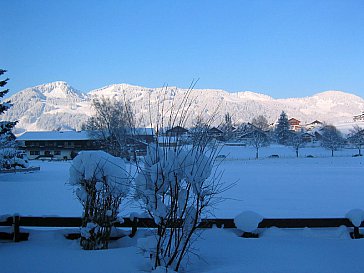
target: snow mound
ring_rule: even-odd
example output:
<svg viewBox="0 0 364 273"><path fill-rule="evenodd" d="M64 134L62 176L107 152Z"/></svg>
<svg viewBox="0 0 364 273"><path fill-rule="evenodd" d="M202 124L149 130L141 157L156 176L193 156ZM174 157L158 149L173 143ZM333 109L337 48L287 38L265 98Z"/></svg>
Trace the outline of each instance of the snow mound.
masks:
<svg viewBox="0 0 364 273"><path fill-rule="evenodd" d="M251 232L255 231L258 227L259 223L263 220L263 216L259 215L259 214L252 211L244 211L235 217L234 222L237 228L245 232Z"/></svg>
<svg viewBox="0 0 364 273"><path fill-rule="evenodd" d="M355 227L360 227L361 224L364 219L364 210L360 209L352 209L346 214L346 218L348 218L352 223Z"/></svg>
<svg viewBox="0 0 364 273"><path fill-rule="evenodd" d="M165 267L159 266L154 270L153 269L152 273L177 273L177 272L171 269Z"/></svg>
<svg viewBox="0 0 364 273"><path fill-rule="evenodd" d="M80 186L76 191L78 198L82 201L86 201L87 195L84 185L85 181L90 181L87 183L95 183L94 187L98 191L102 191L104 187L109 188L111 194L115 197L125 196L129 193L130 183L129 175L126 170L124 161L120 158L115 157L103 151L82 151L73 159L69 172L69 183L74 186Z"/></svg>

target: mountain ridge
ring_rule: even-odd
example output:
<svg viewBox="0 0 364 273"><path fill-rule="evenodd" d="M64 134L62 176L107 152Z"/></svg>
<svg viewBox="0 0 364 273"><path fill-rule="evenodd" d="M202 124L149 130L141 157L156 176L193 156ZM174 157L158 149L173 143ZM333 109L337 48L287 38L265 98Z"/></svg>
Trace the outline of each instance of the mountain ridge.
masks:
<svg viewBox="0 0 364 273"><path fill-rule="evenodd" d="M136 110L135 119L140 122L139 126L148 126L143 122L149 114L150 109L152 116L156 116L158 109L158 103L164 102L168 106L173 106L172 101L178 105L182 100L188 89L173 87L167 87L151 88L127 84L112 84L85 92L76 89L63 80L49 83L27 88L16 93L9 98L14 106L7 111L1 118L7 120L19 120L15 133L21 133L25 131L54 130L60 129L67 130L72 129L79 130L81 126L93 112L91 104L93 98L102 96L117 99L127 99ZM323 91L307 97L276 99L267 95L250 91L230 92L220 89L193 89L189 95L193 100L191 104L191 115L187 121L186 126L190 126L198 114L208 120L216 111L217 115L213 125L219 125L223 120L225 113L231 113L234 123L246 122L258 115L265 115L269 122L274 122L283 109L289 117L294 117L307 124L317 119L329 123L343 123L352 121L352 116L361 113L364 108L364 99L356 95L338 90ZM217 104L219 108L215 111Z"/></svg>

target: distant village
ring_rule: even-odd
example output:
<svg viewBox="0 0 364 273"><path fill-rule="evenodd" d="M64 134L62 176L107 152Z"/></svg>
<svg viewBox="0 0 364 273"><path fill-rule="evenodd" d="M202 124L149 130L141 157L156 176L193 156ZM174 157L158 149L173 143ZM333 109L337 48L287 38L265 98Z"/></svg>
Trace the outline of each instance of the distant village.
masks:
<svg viewBox="0 0 364 273"><path fill-rule="evenodd" d="M93 134L85 130L83 131L48 131L26 132L17 138L16 141L19 148L24 151L29 159L47 159L66 160L73 159L80 150L95 150L104 149L102 142ZM131 151L131 154L136 156L145 155L147 147L150 143L157 143L161 146L176 146L185 144L192 141L195 133L195 128L185 128L181 126L175 126L158 133L152 128L133 128L127 137L127 144ZM204 132L206 138L210 141L217 141L229 145L238 145L245 146L250 145L254 136L253 132L259 132L268 136L272 134L277 124L272 124L261 127L252 123L245 123L238 126L229 125L229 119L227 123L217 127L206 128ZM317 120L305 125L301 125L301 121L295 118L288 119L289 127L289 131L293 133L299 133L305 143L310 144L317 143L322 137L320 130L324 124Z"/></svg>

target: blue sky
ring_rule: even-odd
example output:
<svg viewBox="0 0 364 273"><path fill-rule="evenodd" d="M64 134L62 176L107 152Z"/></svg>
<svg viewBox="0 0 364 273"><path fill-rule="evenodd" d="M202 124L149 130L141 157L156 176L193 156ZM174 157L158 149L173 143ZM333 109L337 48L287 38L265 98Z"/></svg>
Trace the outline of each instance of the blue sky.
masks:
<svg viewBox="0 0 364 273"><path fill-rule="evenodd" d="M13 93L27 87L59 80L63 80L80 90L85 91L115 83L127 83L150 87L158 87L165 84L187 88L193 79L200 78L196 88L212 88L239 91L249 90L264 93L277 98L304 96L327 90L342 90L364 97L364 1L307 0L237 1L197 1L148 0L112 1L39 1L14 0L1 2L2 14L0 18L1 33L0 54L0 67L8 70L7 76L11 79L7 86Z"/></svg>

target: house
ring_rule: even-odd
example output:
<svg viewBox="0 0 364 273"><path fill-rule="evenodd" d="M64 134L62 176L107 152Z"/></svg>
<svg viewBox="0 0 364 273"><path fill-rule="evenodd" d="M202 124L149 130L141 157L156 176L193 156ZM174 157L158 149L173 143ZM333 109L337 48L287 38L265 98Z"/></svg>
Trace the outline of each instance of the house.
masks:
<svg viewBox="0 0 364 273"><path fill-rule="evenodd" d="M16 143L20 149L24 150L29 159L53 158L54 159L72 159L80 150L96 150L100 149L96 141L89 135L88 131L40 131L36 132L26 132L16 139Z"/></svg>
<svg viewBox="0 0 364 273"><path fill-rule="evenodd" d="M244 129L241 133L238 138L239 140L240 141L246 144L248 144L253 140L259 138L259 137L268 139L268 132L262 130L254 125L250 123L247 123Z"/></svg>
<svg viewBox="0 0 364 273"><path fill-rule="evenodd" d="M155 132L153 128L135 128L131 130L130 131L131 138L143 142L150 144L149 143L155 142Z"/></svg>
<svg viewBox="0 0 364 273"><path fill-rule="evenodd" d="M99 150L103 148L103 144L97 136L97 133L92 133L89 131L40 131L36 132L26 132L16 139L19 148L25 151L29 159L39 159L43 158L56 159L65 159L63 160L72 159L80 150ZM127 136L126 141L128 146L133 154L138 155L144 155L146 152L148 144L155 141L154 132L153 128L135 128L130 131L130 136Z"/></svg>
<svg viewBox="0 0 364 273"><path fill-rule="evenodd" d="M174 137L187 136L189 131L186 129L180 126L176 126L170 129L165 132L165 135L170 137Z"/></svg>
<svg viewBox="0 0 364 273"><path fill-rule="evenodd" d="M183 144L183 141L181 141L181 138L173 136L159 136L157 139L158 146L161 147L175 147L179 146Z"/></svg>
<svg viewBox="0 0 364 273"><path fill-rule="evenodd" d="M130 133L126 140L127 144L127 145L130 149L131 152L136 156L142 156L146 155L147 151L147 148L150 143L154 143L156 141L154 129L152 128L133 128L130 132Z"/></svg>
<svg viewBox="0 0 364 273"><path fill-rule="evenodd" d="M363 112L359 115L357 115L353 116L353 121L364 121L364 111L361 111Z"/></svg>
<svg viewBox="0 0 364 273"><path fill-rule="evenodd" d="M215 127L213 127L208 130L207 134L209 138L218 140L223 141L224 139L224 132L221 130Z"/></svg>
<svg viewBox="0 0 364 273"><path fill-rule="evenodd" d="M309 133L306 132L301 135L301 136L304 141L305 142L310 143L314 142L316 138L315 137L315 136Z"/></svg>
<svg viewBox="0 0 364 273"><path fill-rule="evenodd" d="M294 118L292 118L288 120L288 122L290 125L290 130L295 131L297 132L301 130L300 121Z"/></svg>
<svg viewBox="0 0 364 273"><path fill-rule="evenodd" d="M323 125L323 123L317 120L314 121L310 123L305 125L305 129L309 131L319 127L322 127Z"/></svg>

